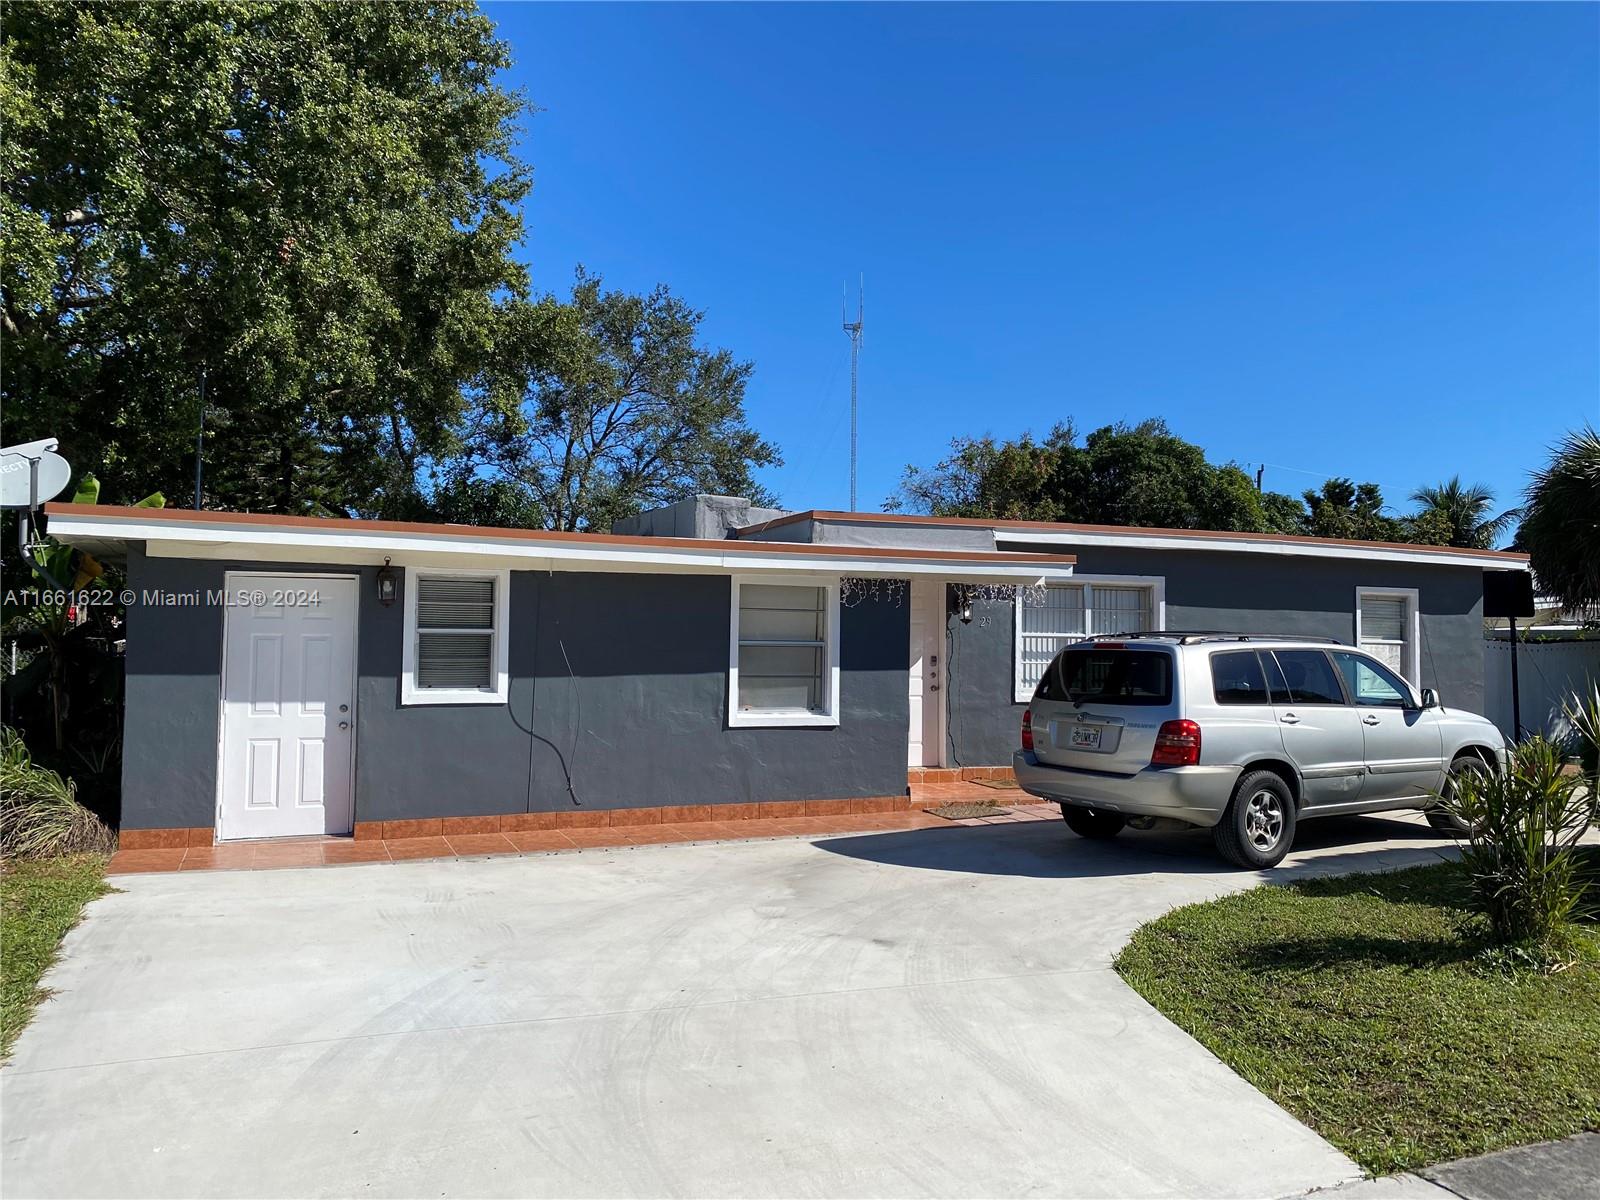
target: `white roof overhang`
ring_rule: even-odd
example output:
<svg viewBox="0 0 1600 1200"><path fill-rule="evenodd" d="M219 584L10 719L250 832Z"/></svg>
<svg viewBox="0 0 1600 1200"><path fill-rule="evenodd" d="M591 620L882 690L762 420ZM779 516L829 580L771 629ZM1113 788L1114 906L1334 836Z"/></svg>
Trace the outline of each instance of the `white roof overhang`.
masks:
<svg viewBox="0 0 1600 1200"><path fill-rule="evenodd" d="M1433 547L1410 549L1387 543L1352 543L1300 540L1267 540L1219 535L1191 536L1158 533L1077 531L1066 533L1004 528L994 530L995 545L1061 546L1065 550L1099 548L1184 551L1361 560L1439 566L1470 567L1487 570L1528 570L1528 561L1510 556L1492 556Z"/></svg>
<svg viewBox="0 0 1600 1200"><path fill-rule="evenodd" d="M527 531L482 531L344 520L267 523L257 516L231 523L227 514L206 513L189 522L167 509L141 516L108 513L85 506L81 513L60 505L49 510L49 534L101 556L115 556L127 542L141 542L151 557L345 565L441 566L450 565L534 570L609 571L636 573L802 573L876 577L931 578L1025 586L1072 576L1071 555L949 552L789 543L538 534Z"/></svg>

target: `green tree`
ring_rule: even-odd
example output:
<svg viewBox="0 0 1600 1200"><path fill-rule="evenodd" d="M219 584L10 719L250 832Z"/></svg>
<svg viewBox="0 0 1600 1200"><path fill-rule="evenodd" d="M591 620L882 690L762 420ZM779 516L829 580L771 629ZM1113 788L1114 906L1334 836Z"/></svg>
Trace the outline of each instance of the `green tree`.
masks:
<svg viewBox="0 0 1600 1200"><path fill-rule="evenodd" d="M703 315L662 285L644 296L603 289L601 278L580 271L570 300L515 304L507 313L496 355L495 388L516 394L514 399L475 408L455 435L462 452L435 465L432 503L469 519L498 513L557 530L606 529L617 519L697 491L749 496L758 503L774 502L754 479L753 469L780 463L779 451L750 428L743 405L752 364L736 360L728 350L702 347L697 340Z"/></svg>
<svg viewBox="0 0 1600 1200"><path fill-rule="evenodd" d="M1002 519L1066 520L1048 486L1061 456L1076 441L1073 429L1070 423L1057 425L1043 443L1035 442L1030 432L1013 442L997 443L992 436L953 438L949 455L931 468L907 467L898 491L885 504L886 511L908 511L938 516Z"/></svg>
<svg viewBox="0 0 1600 1200"><path fill-rule="evenodd" d="M414 504L416 470L432 456L450 454L468 405L493 405L499 393L484 384L505 302L525 289L524 272L511 258L530 175L510 152L522 98L496 84L509 52L474 4L60 3L7 6L0 93L5 133L0 292L7 348L3 386L8 442L52 433L75 461L97 463L114 493L190 492L201 372L207 373L207 504L220 508L385 513Z"/></svg>
<svg viewBox="0 0 1600 1200"><path fill-rule="evenodd" d="M1263 514L1266 522L1267 531L1293 535L1302 535L1308 532L1308 514L1305 504L1299 499L1279 492L1264 492L1261 498Z"/></svg>
<svg viewBox="0 0 1600 1200"><path fill-rule="evenodd" d="M1346 478L1334 478L1324 482L1321 489L1304 491L1303 495L1307 516L1303 532L1315 536L1352 540L1405 541L1407 531L1400 521L1383 513L1385 505L1379 486L1372 483L1357 484Z"/></svg>
<svg viewBox="0 0 1600 1200"><path fill-rule="evenodd" d="M1572 610L1592 610L1600 606L1600 434L1591 426L1568 434L1554 450L1549 464L1534 475L1526 494L1517 543L1530 554L1532 569L1541 589Z"/></svg>
<svg viewBox="0 0 1600 1200"><path fill-rule="evenodd" d="M1411 496L1412 501L1420 505L1422 510L1412 519L1430 524L1441 531L1444 539L1437 544L1459 547L1491 549L1517 519L1518 513L1513 509L1493 516L1494 492L1484 484L1463 485L1458 474L1439 484L1420 487Z"/></svg>
<svg viewBox="0 0 1600 1200"><path fill-rule="evenodd" d="M908 467L887 508L939 515L1244 531L1274 531L1293 499L1259 492L1250 477L1235 464L1209 464L1200 448L1175 436L1160 419L1137 424L1105 426L1079 439L1071 423L1058 424L1042 443L1027 434L1015 441L998 443L991 437L955 439L949 455L931 468Z"/></svg>

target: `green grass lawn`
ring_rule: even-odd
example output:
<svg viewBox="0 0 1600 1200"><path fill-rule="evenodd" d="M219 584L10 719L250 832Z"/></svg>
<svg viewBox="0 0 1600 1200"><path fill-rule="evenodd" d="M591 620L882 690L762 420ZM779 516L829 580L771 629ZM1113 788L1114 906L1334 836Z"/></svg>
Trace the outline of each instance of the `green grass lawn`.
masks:
<svg viewBox="0 0 1600 1200"><path fill-rule="evenodd" d="M1590 962L1553 975L1496 971L1478 957L1477 924L1465 908L1465 879L1456 863L1268 887L1177 910L1141 928L1115 964L1127 983L1246 1079L1376 1175L1600 1127L1600 968Z"/></svg>
<svg viewBox="0 0 1600 1200"><path fill-rule="evenodd" d="M62 937L78 920L87 902L111 890L103 881L106 858L96 855L76 855L50 860L8 862L0 873L0 1062L9 1056L14 1042L31 1017L34 1006L47 994L38 986L40 977L54 960Z"/></svg>

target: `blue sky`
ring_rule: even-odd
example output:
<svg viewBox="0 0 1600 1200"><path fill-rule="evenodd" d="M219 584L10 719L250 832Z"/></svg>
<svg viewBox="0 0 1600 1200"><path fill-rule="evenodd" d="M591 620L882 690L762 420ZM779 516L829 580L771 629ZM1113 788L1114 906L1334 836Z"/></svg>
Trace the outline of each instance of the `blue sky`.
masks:
<svg viewBox="0 0 1600 1200"><path fill-rule="evenodd" d="M839 327L841 288L864 272L868 302L862 374L860 508L877 509L908 463L933 463L956 434L1010 436L1070 417L1081 428L1160 415L1215 460L1267 465L1266 486L1295 493L1332 473L1380 483L1397 511L1413 486L1455 473L1491 484L1510 505L1562 431L1600 418L1600 13L1596 5L571 6L488 4L518 63L511 78L542 111L527 121L522 152L536 169L525 253L541 290L564 291L578 262L629 290L664 282L706 313L705 338L755 362L748 414L787 460L763 477L789 507L844 507L848 500L848 342Z"/></svg>

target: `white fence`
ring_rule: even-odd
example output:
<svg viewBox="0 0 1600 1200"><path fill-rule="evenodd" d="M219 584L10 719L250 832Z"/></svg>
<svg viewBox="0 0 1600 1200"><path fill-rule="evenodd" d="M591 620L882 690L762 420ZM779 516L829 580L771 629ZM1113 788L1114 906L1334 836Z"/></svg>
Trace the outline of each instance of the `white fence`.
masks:
<svg viewBox="0 0 1600 1200"><path fill-rule="evenodd" d="M1574 695L1589 695L1600 680L1600 639L1574 641L1517 644L1521 722L1525 731L1564 735L1567 725L1561 717L1563 702ZM1485 692L1485 715L1492 719L1507 737L1512 738L1511 646L1508 641L1488 639L1484 644Z"/></svg>

